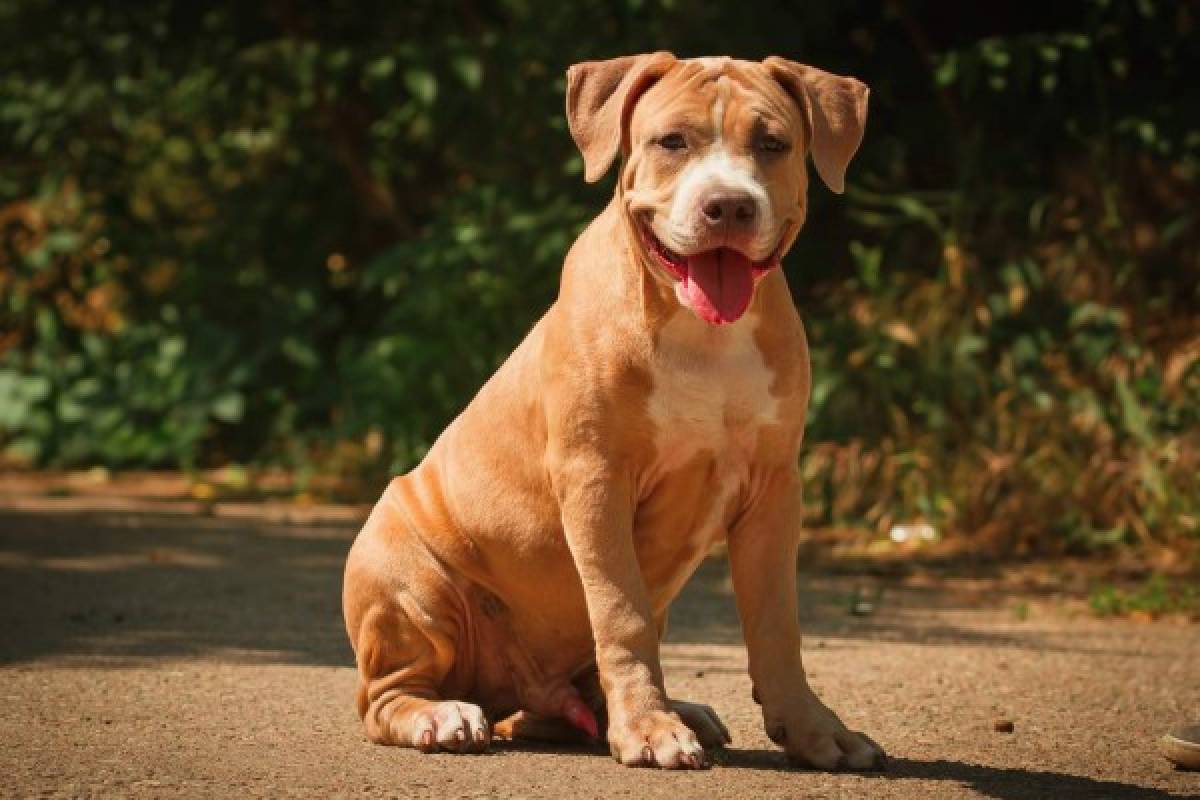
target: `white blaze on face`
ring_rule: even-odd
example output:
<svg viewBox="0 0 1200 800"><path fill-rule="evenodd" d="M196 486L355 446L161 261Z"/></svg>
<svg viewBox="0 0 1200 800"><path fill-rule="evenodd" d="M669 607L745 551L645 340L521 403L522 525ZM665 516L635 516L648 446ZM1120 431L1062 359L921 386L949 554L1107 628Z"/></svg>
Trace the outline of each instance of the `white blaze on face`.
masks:
<svg viewBox="0 0 1200 800"><path fill-rule="evenodd" d="M705 198L719 192L744 193L754 200L757 214L757 227L749 256L756 260L767 257L776 243L769 239L774 229L770 200L766 189L754 174L752 159L744 154L734 156L724 135L725 115L730 86L727 78L723 76L717 79L717 98L712 110L712 119L715 137L705 153L686 165L678 182L667 217L667 231L655 232L670 249L687 254L712 248L705 241L709 233L704 222L702 208Z"/></svg>

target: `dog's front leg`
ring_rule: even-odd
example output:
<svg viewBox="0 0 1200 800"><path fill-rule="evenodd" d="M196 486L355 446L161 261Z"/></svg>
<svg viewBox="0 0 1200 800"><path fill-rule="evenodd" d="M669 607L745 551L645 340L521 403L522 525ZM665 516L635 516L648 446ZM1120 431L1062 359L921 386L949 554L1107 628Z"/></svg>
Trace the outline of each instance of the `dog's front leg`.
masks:
<svg viewBox="0 0 1200 800"><path fill-rule="evenodd" d="M881 748L863 734L851 731L816 696L808 684L802 663L796 576L797 555L801 521L801 490L796 469L790 466L770 475L729 537L729 555L735 593L749 657L749 668L756 700L761 704L766 732L797 763L822 769L881 769L886 759Z"/></svg>
<svg viewBox="0 0 1200 800"><path fill-rule="evenodd" d="M583 586L590 624L595 642L597 664L608 712L608 740L613 756L624 765L694 768L708 766L705 754L695 735L668 706L659 658L657 629L634 547L632 528L634 509L630 477L626 470L616 469L603 457L590 455L571 455L551 470L560 506L565 535Z"/></svg>

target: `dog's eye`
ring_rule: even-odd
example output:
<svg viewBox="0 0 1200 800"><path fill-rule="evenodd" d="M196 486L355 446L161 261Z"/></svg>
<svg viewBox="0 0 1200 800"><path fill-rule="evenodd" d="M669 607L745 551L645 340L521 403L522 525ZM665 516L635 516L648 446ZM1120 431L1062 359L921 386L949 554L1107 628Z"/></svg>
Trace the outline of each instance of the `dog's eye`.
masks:
<svg viewBox="0 0 1200 800"><path fill-rule="evenodd" d="M668 133L658 138L657 144L665 150L674 151L682 150L686 148L686 141L681 133Z"/></svg>
<svg viewBox="0 0 1200 800"><path fill-rule="evenodd" d="M760 139L758 143L758 148L764 152L773 153L781 153L787 151L790 146L785 140L773 135L767 134Z"/></svg>

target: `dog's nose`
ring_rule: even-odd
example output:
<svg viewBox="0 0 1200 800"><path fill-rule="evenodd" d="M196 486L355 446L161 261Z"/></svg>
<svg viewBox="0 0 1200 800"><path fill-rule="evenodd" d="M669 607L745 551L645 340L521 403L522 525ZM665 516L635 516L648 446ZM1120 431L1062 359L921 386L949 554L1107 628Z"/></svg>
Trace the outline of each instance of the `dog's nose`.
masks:
<svg viewBox="0 0 1200 800"><path fill-rule="evenodd" d="M712 226L726 225L731 226L748 226L754 221L756 214L756 204L753 197L745 193L720 192L709 195L702 204L701 209L705 221Z"/></svg>

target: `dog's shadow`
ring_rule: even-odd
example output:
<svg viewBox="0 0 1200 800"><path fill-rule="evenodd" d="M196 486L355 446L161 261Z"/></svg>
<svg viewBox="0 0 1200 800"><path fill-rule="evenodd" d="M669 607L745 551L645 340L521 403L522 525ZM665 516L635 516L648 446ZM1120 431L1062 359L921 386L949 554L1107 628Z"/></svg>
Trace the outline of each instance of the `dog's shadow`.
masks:
<svg viewBox="0 0 1200 800"><path fill-rule="evenodd" d="M1174 797L1166 791L1117 781L1101 780L1079 775L1028 769L982 765L942 759L929 761L904 758L889 758L886 771L858 773L861 778L891 781L947 781L969 788L983 796L1007 800L1025 800L1029 798L1052 797L1056 800L1068 800L1072 798L1130 798L1134 800L1147 800ZM802 772L806 770L789 765L781 751L760 749L728 749L718 754L715 762L723 768Z"/></svg>
<svg viewBox="0 0 1200 800"><path fill-rule="evenodd" d="M1070 800L1074 798L1129 798L1133 800L1170 800L1174 795L1163 790L1070 774L1017 768L999 767L948 760L922 760L890 757L886 770L876 772L852 773L857 780L950 782L972 790L980 795L1001 800L1025 800L1029 798L1052 797L1056 800ZM755 770L803 774L810 771L790 764L779 750L727 748L712 752L714 769ZM492 743L495 750L512 752L564 754L609 758L609 753L603 745L568 745L505 740ZM919 796L919 790L913 787L913 796ZM863 786L864 793L871 791Z"/></svg>

